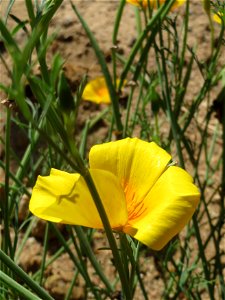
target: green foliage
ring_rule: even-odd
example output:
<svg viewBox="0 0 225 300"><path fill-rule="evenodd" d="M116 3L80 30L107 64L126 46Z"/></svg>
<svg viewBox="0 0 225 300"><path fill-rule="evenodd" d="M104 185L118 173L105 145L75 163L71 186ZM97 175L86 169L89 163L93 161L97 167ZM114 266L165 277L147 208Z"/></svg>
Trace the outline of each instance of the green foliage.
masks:
<svg viewBox="0 0 225 300"><path fill-rule="evenodd" d="M211 54L207 61L203 62L199 60L196 49L188 46L187 39L189 32L189 1L187 1L182 33L178 32L176 18L170 18L169 11L174 1L167 1L153 16L151 11L136 10L137 37L128 57L117 52L117 37L122 21L125 4L124 0L119 3L112 38L112 69L107 65L106 60L94 35L75 4L71 2L71 8L83 27L97 58L108 87L112 104L92 119L87 119L84 127L80 132L76 131L83 89L86 83L85 75L75 93L71 91L68 79L63 69L64 61L58 52L47 65L47 55L50 46L57 34L49 35L48 30L50 22L63 1L37 1L25 0L29 20L21 20L10 12L15 1L9 1L5 17L0 20L1 39L12 62L12 66L8 66L1 55L0 58L7 69L11 80L9 86L1 83L0 87L7 95L5 137L1 141L5 151L4 161L0 161L0 166L5 172L5 181L0 185L3 197L0 202L1 223L2 229L0 259L0 299L53 299L43 288L46 278L45 269L66 252L69 256L76 271L65 299L69 299L80 274L85 281L86 297L89 292L97 299L109 299L117 290L119 284L124 300L134 299L137 286L141 291L143 299L149 299L142 274L142 259L146 257L147 249L128 236L120 235L117 242L111 229L104 209L85 162L87 142L100 119L108 125L108 140L112 139L112 133L116 131L116 138L132 136L139 132L139 137L149 141L153 140L169 151L175 153L180 166L190 169L201 192L201 203L181 242L177 239L172 241L160 253L152 253L156 266L160 271L164 285L161 299L178 299L182 296L189 300L203 299L207 293L210 300L214 300L225 297L223 270L222 230L224 224L225 200L225 107L224 103L225 83L225 65L221 66L220 57L224 50L224 22L220 27L220 31L215 48L213 24L209 8L210 1L205 1L205 8L209 17L211 32ZM26 186L33 186L38 174L48 172L50 166L82 173L90 190L102 220L117 273L115 281L111 283L98 261L92 248L92 231L74 226L66 226L69 238L64 237L55 224L50 223L45 227L44 242L44 249L40 268L32 274L27 274L17 265L24 247L31 233L35 219L31 214L20 224L18 220L18 208L22 195L30 196L30 191ZM28 142L26 149L21 158L15 153L10 141L11 127L14 123L25 132ZM203 79L194 98L188 102L189 85L194 68L198 69ZM50 230L58 240L59 247L52 257L48 258ZM125 109L120 103L119 96L124 83L128 91L128 98ZM88 272L88 263L90 263L101 282L101 286L96 285ZM17 43L15 36L20 30L26 33L26 41L22 46ZM156 70L149 68L149 54L151 50L155 58ZM211 211L211 204L218 200L218 213L215 218ZM19 163L15 173L10 170L11 159L16 159ZM200 125L198 116L204 102L206 111ZM216 111L218 118L212 135L210 125ZM213 247L214 255L209 261L207 248L210 243ZM216 99L212 103L211 92L215 87L219 87ZM15 27L10 29L7 23L8 17L15 21ZM16 116L12 112L12 106L20 112ZM220 10L222 5L218 0L215 9ZM120 86L116 89L116 78L120 78ZM194 130L198 141L190 137ZM41 73L33 71L37 65ZM218 150L218 142L222 145L222 150ZM198 244L193 249L193 240ZM21 231L23 238L19 239Z"/></svg>

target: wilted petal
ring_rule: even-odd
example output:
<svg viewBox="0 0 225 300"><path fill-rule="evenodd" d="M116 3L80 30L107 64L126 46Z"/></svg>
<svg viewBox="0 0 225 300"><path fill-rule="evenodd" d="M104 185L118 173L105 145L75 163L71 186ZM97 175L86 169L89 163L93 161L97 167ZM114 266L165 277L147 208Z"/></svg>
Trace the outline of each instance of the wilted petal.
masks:
<svg viewBox="0 0 225 300"><path fill-rule="evenodd" d="M83 177L78 174L72 174L54 169L52 169L51 174L45 177L39 176L35 185L30 202L30 209L33 214L41 218L54 222L59 222L90 227L93 228L102 228L103 226L94 202ZM104 206L111 225L111 227L122 227L127 221L127 213L125 197L124 193L116 177L109 172L102 170L90 170L91 174Z"/></svg>
<svg viewBox="0 0 225 300"><path fill-rule="evenodd" d="M129 220L129 224L125 226L124 231L151 248L157 250L159 250L164 247L169 240L182 230L182 229L191 218L198 204L200 196L198 189L192 182L192 177L187 172L180 168L174 166L168 168L160 177L155 184L145 199L144 204L145 212L136 219Z"/></svg>
<svg viewBox="0 0 225 300"><path fill-rule="evenodd" d="M153 142L149 143L135 138L127 138L122 140L103 144L92 147L89 156L90 167L96 169L103 169L113 173L120 181L126 195L126 199L128 208L128 212L131 212L133 206L138 206L146 196L153 185L164 171L171 157L168 153Z"/></svg>

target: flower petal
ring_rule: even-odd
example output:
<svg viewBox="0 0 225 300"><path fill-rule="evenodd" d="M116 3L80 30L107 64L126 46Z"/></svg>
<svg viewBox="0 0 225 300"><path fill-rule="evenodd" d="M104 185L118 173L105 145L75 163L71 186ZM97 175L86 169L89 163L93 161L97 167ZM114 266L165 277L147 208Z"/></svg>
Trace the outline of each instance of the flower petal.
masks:
<svg viewBox="0 0 225 300"><path fill-rule="evenodd" d="M109 104L111 103L111 100L108 88L104 77L99 77L95 79L90 81L85 87L82 96L83 100L85 100L93 102L98 104L102 103ZM120 81L119 79L116 79L116 85L118 88Z"/></svg>
<svg viewBox="0 0 225 300"><path fill-rule="evenodd" d="M157 0L126 0L126 2L128 2L136 6L145 7L143 8L148 7L148 1L150 5L150 7L155 8L157 8ZM173 9L183 4L187 0L176 0L173 5L172 8ZM165 3L165 0L159 0L159 4L161 5Z"/></svg>
<svg viewBox="0 0 225 300"><path fill-rule="evenodd" d="M184 170L178 167L172 166L167 169L159 178L145 199L145 205L148 209L143 215L136 219L129 221L128 225L124 227L124 231L151 248L157 250L159 250L165 246L167 242L179 232L180 232L185 225L191 218L198 204L200 197L198 189L192 182L192 177Z"/></svg>
<svg viewBox="0 0 225 300"><path fill-rule="evenodd" d="M131 210L134 205L138 205L144 198L157 180L164 171L171 157L168 153L153 142L149 143L135 138L127 138L114 142L110 142L92 147L89 156L90 168L99 169L103 169L112 172L119 180L125 192L127 201L128 211Z"/></svg>
<svg viewBox="0 0 225 300"><path fill-rule="evenodd" d="M33 191L29 207L33 214L39 217L50 221L85 226L93 228L102 228L103 226L94 202L83 177L78 174L72 174L54 169L53 168L49 176L39 176ZM113 228L123 226L127 221L127 214L125 196L123 191L116 177L112 173L102 170L90 170L91 174L104 206L110 223Z"/></svg>
<svg viewBox="0 0 225 300"><path fill-rule="evenodd" d="M222 24L222 20L220 19L224 16L220 13L216 14L213 14L213 20L220 24Z"/></svg>
<svg viewBox="0 0 225 300"><path fill-rule="evenodd" d="M172 8L173 9L178 7L182 5L187 1L185 0L176 0L173 5Z"/></svg>
<svg viewBox="0 0 225 300"><path fill-rule="evenodd" d="M105 81L104 77L100 77L91 81L86 85L84 90L83 93L82 98L85 100L91 101L99 104L100 103L105 103L109 104L111 102L109 93L108 88Z"/></svg>

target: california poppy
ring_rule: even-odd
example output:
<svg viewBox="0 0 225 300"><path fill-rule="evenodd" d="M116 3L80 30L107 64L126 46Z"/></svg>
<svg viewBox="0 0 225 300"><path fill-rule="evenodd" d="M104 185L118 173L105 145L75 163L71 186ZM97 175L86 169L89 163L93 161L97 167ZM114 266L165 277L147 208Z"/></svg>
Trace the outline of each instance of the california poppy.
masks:
<svg viewBox="0 0 225 300"><path fill-rule="evenodd" d="M192 177L185 171L179 167L170 165L171 157L168 153L153 142L149 143L136 138L127 138L122 140L96 145L91 150L89 156L90 172L102 201L112 229L126 233L153 249L159 250L186 225L191 218L198 204L200 196L198 189L193 183ZM102 222L88 188L83 177L77 173L71 174L60 170L52 169L49 176L39 176L32 193L29 207L32 213L40 218L54 222L86 226L93 228L103 228Z"/></svg>
<svg viewBox="0 0 225 300"><path fill-rule="evenodd" d="M104 77L96 77L98 78L91 80L85 87L82 96L83 100L85 100L97 103L97 104L104 103L108 104L112 102L111 101L109 91ZM119 80L117 78L117 85L119 84Z"/></svg>
<svg viewBox="0 0 225 300"><path fill-rule="evenodd" d="M149 3L152 8L157 8L157 0L125 0L128 2L134 5L139 6L144 8L148 7ZM173 5L172 8L175 8L183 4L186 0L176 0ZM165 3L165 0L159 0L159 4L161 5L161 4Z"/></svg>

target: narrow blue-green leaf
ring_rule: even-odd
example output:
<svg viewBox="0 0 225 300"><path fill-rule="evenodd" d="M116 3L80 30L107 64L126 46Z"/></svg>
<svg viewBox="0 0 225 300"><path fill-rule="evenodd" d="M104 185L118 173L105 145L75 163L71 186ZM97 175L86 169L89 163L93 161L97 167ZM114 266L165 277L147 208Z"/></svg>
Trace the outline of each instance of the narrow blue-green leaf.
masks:
<svg viewBox="0 0 225 300"><path fill-rule="evenodd" d="M49 223L50 227L53 229L55 234L61 243L64 247L66 251L70 257L74 264L76 266L80 273L83 277L86 282L87 285L93 293L93 294L95 297L95 299L99 299L99 297L97 291L95 290L90 278L90 277L86 269L86 268L83 267L82 261L79 260L74 254L68 246L63 236L55 225L54 223Z"/></svg>
<svg viewBox="0 0 225 300"><path fill-rule="evenodd" d="M48 7L47 5L46 10L43 15L36 27L35 27L29 40L27 44L24 49L23 54L23 58L21 62L24 67L30 56L40 37L46 29L53 16L63 1L64 0L54 0Z"/></svg>
<svg viewBox="0 0 225 300"><path fill-rule="evenodd" d="M8 4L8 5L5 15L5 24L7 21L8 15L9 15L13 5L15 1L16 0L10 0Z"/></svg>
<svg viewBox="0 0 225 300"><path fill-rule="evenodd" d="M64 61L60 54L58 53L53 57L51 67L50 80L50 84L52 88L55 88L56 86L57 80L60 72L64 63Z"/></svg>
<svg viewBox="0 0 225 300"><path fill-rule="evenodd" d="M125 79L129 71L134 59L136 55L140 49L143 42L146 37L147 39L148 32L150 32L154 28L160 17L161 22L164 20L168 12L172 6L175 1L176 0L172 0L168 3L166 3L159 8L155 14L150 20L147 25L144 29L142 33L139 37L135 43L127 60L121 75L121 78L118 90L120 91L123 85Z"/></svg>
<svg viewBox="0 0 225 300"><path fill-rule="evenodd" d="M95 52L102 70L103 75L104 75L107 86L108 87L111 100L116 124L118 132L121 133L123 128L123 126L121 120L119 109L118 99L115 87L114 87L111 76L108 69L104 56L93 34L89 28L87 24L78 11L75 5L71 2L72 7L77 16L81 23L90 41Z"/></svg>
<svg viewBox="0 0 225 300"><path fill-rule="evenodd" d="M47 292L34 281L32 280L30 276L25 273L21 268L16 265L14 261L7 256L1 249L0 252L0 261L2 261L14 274L20 278L20 280L24 281L30 289L36 293L42 300L54 300Z"/></svg>
<svg viewBox="0 0 225 300"><path fill-rule="evenodd" d="M75 226L74 228L82 246L83 246L86 254L90 260L96 272L101 279L103 283L104 283L109 292L113 292L114 291L113 288L108 280L105 275L91 248L90 244L88 241L87 237L84 232L81 226Z"/></svg>
<svg viewBox="0 0 225 300"><path fill-rule="evenodd" d="M29 300L40 300L42 299L38 297L32 293L27 289L25 288L14 280L7 275L1 271L0 272L0 282L1 282L5 285L9 287L12 291L12 292L16 292L21 296L22 296L24 300L26 299Z"/></svg>
<svg viewBox="0 0 225 300"><path fill-rule="evenodd" d="M20 54L20 50L16 43L11 34L1 19L0 20L0 31L3 38L5 42L5 45L12 57L13 59L15 55L16 52L18 56L19 52Z"/></svg>
<svg viewBox="0 0 225 300"><path fill-rule="evenodd" d="M12 37L13 36L22 28L27 35L29 35L28 29L26 28L26 24L28 24L28 21L27 20L23 21L22 21L16 16L12 14L10 14L10 16L18 25L15 27L13 29L11 33L12 33Z"/></svg>
<svg viewBox="0 0 225 300"><path fill-rule="evenodd" d="M35 17L32 1L30 0L25 0L27 10L30 21L31 27L33 27L34 19L35 21Z"/></svg>

